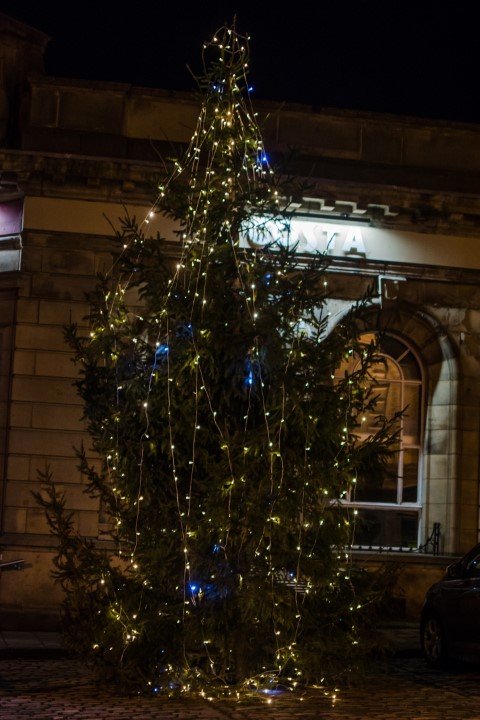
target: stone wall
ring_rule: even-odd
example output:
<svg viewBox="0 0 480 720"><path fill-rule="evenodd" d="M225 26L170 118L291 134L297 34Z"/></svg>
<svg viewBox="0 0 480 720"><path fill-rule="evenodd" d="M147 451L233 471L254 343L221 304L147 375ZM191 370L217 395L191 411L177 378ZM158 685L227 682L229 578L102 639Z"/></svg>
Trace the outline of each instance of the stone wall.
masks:
<svg viewBox="0 0 480 720"><path fill-rule="evenodd" d="M8 458L3 511L3 536L1 544L9 549L3 553L4 560L22 557L27 567L20 573L3 573L0 584L0 603L27 605L51 605L53 598L59 599L60 593L54 590L50 576L52 543L43 509L38 506L31 492L39 490L39 473L49 468L58 487L66 495L67 507L73 510L76 524L81 534L95 538L98 534L98 503L85 494L74 451L85 439L81 401L73 384L79 373L63 337L63 327L72 321L87 329L84 318L90 310L84 294L94 287L96 272L111 260L107 241L78 235L29 231L24 234L22 273L16 309L15 348L11 386Z"/></svg>

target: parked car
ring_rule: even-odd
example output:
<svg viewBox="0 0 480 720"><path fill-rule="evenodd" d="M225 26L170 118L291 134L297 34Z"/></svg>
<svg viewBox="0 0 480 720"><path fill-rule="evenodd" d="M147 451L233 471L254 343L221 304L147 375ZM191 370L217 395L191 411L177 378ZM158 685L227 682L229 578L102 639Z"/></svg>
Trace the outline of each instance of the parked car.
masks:
<svg viewBox="0 0 480 720"><path fill-rule="evenodd" d="M445 578L433 585L427 592L421 616L421 643L426 660L431 666L442 667L450 658L468 662L480 662L480 544L478 544L459 561L449 566Z"/></svg>

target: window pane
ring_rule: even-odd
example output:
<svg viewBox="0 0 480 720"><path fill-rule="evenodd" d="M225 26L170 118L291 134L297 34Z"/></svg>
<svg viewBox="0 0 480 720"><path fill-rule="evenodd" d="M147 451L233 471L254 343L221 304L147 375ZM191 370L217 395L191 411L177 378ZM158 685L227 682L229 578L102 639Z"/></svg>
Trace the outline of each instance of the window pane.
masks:
<svg viewBox="0 0 480 720"><path fill-rule="evenodd" d="M402 369L403 375L406 379L415 379L420 380L421 378L420 368L416 359L412 352L400 341L390 336L385 336L380 343L380 348L382 352L391 357L399 363Z"/></svg>
<svg viewBox="0 0 480 720"><path fill-rule="evenodd" d="M404 453L403 472L403 493L402 502L417 502L418 498L418 463L419 453L418 449L413 448L411 449L405 449Z"/></svg>
<svg viewBox="0 0 480 720"><path fill-rule="evenodd" d="M417 444L419 442L420 426L420 397L421 389L419 385L404 384L404 404L405 412L403 418L403 437L404 443L409 444L413 443Z"/></svg>
<svg viewBox="0 0 480 720"><path fill-rule="evenodd" d="M421 380L421 374L419 366L416 359L410 351L405 356L401 361L401 366L404 376L406 380Z"/></svg>
<svg viewBox="0 0 480 720"><path fill-rule="evenodd" d="M381 351L388 355L396 360L405 354L406 350L405 345L396 339L390 336L386 335L381 339L380 346Z"/></svg>
<svg viewBox="0 0 480 720"><path fill-rule="evenodd" d="M366 420L361 429L362 433L373 433L379 428L380 424L376 417L380 416L390 418L402 409L402 388L400 383L390 382L389 379L384 381L378 379L373 383L372 390L372 397L375 398L375 404L372 410L365 414Z"/></svg>
<svg viewBox="0 0 480 720"><path fill-rule="evenodd" d="M386 399L386 415L389 419L396 413L402 411L402 387L400 383L390 382Z"/></svg>
<svg viewBox="0 0 480 720"><path fill-rule="evenodd" d="M395 380L399 381L401 378L401 374L399 366L392 362L387 357L383 357L378 362L372 363L369 370L371 377L378 381L387 380Z"/></svg>
<svg viewBox="0 0 480 720"><path fill-rule="evenodd" d="M394 453L389 459L384 471L384 475L380 482L376 482L372 481L368 478L358 478L355 492L351 499L360 502L371 502L394 503L398 502L397 494L398 476L398 453Z"/></svg>
<svg viewBox="0 0 480 720"><path fill-rule="evenodd" d="M418 516L416 512L395 511L375 509L359 509L356 518L355 526L354 545L364 547L382 547L387 548L391 547L416 548L418 544Z"/></svg>
<svg viewBox="0 0 480 720"><path fill-rule="evenodd" d="M480 554L477 554L469 563L466 570L467 577L480 577Z"/></svg>
<svg viewBox="0 0 480 720"><path fill-rule="evenodd" d="M382 427L382 421L380 416L385 415L385 398L388 388L385 388L385 392L383 394L383 400L378 400L373 410L365 412L361 417L361 424L359 429L361 436L366 438L375 433ZM377 388L375 388L375 396L379 395Z"/></svg>

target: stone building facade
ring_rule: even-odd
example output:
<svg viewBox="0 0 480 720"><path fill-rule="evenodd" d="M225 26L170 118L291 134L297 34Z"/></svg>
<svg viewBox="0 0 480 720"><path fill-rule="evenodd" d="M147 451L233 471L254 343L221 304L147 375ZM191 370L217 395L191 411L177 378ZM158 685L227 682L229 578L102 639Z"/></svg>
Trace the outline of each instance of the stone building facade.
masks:
<svg viewBox="0 0 480 720"><path fill-rule="evenodd" d="M332 326L367 289L373 289L372 313L365 321L365 336L384 329L384 374L379 377L387 410L403 402L411 408L404 424L395 477L382 494L347 499L365 522L353 555L363 563L398 562L403 566L399 591L405 597L407 615L416 617L424 590L454 557L469 549L479 538L480 356L480 127L443 122L258 102L257 109L263 119L265 144L275 160L295 149L294 173L309 182L306 197L294 198L298 212L292 228L302 250L321 249L329 256L330 318ZM63 339L63 325L73 320L84 326L88 308L84 294L95 285L97 271L108 269L112 261L111 228L127 207L137 215L147 213L161 158L180 152L195 127L198 109L189 95L122 85L46 77L41 60L48 37L0 14L0 564L23 560L21 573L0 570L0 605L4 624L20 611L22 619L57 610L61 596L50 575L54 546L43 513L31 495L39 486L39 474L48 466L65 495L82 534L94 539L99 537L99 508L85 493L73 448L88 442L82 423L82 408L73 384L78 372ZM158 228L175 243L171 226L158 218Z"/></svg>

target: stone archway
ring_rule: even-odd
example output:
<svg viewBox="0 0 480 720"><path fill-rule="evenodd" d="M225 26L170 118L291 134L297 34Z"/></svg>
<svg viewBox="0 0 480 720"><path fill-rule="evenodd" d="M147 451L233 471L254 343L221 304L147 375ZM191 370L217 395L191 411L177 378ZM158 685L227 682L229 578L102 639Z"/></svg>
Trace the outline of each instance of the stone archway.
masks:
<svg viewBox="0 0 480 720"><path fill-rule="evenodd" d="M440 522L442 552L455 552L457 543L457 525L459 501L460 445L459 418L459 367L457 354L445 328L435 318L425 311L409 304L396 302L382 307L376 306L367 310L362 318L366 330L385 331L397 335L414 348L421 362L425 377L425 402L424 445L422 475L422 524L424 541L429 537L434 523Z"/></svg>

